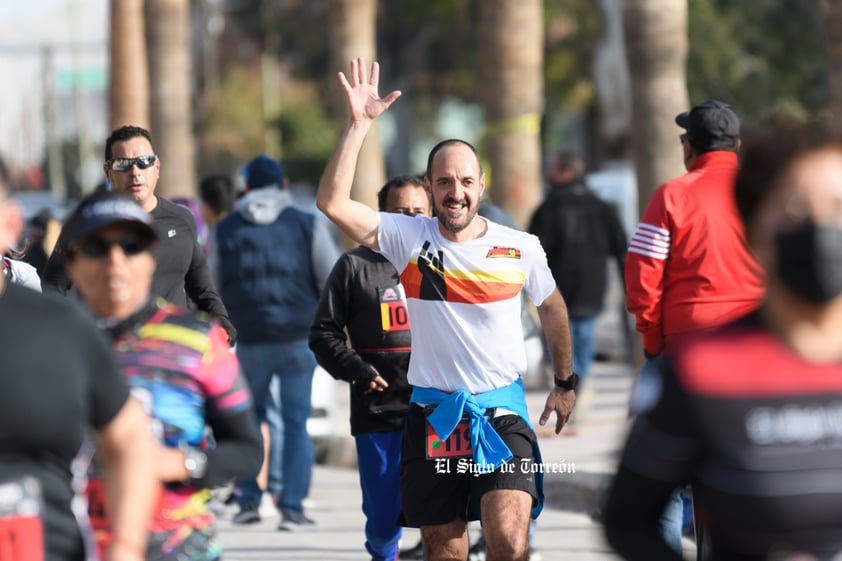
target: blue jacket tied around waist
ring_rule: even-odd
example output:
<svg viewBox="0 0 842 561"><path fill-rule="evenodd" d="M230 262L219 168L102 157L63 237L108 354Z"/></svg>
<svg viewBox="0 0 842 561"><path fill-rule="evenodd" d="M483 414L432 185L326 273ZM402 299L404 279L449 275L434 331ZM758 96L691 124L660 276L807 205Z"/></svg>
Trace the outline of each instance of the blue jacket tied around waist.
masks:
<svg viewBox="0 0 842 561"><path fill-rule="evenodd" d="M473 453L473 462L478 473L490 473L514 457L509 448L485 416L485 410L492 408L504 408L513 411L532 429L526 404L523 381L519 378L515 383L474 395L466 390L460 390L450 393L433 388L414 387L409 402L436 405L435 410L427 416L427 420L442 441L447 440L462 418L464 412L468 413L470 425L470 436ZM532 518L538 517L543 505L543 474L540 468L534 474L539 501L532 511ZM533 449L534 461L540 464L542 460L536 438Z"/></svg>

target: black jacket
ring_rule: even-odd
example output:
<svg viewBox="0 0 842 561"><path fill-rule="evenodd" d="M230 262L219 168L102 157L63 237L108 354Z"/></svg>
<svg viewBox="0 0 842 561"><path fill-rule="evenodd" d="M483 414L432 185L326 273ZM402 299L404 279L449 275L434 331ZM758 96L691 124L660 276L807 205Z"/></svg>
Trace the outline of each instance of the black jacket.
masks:
<svg viewBox="0 0 842 561"><path fill-rule="evenodd" d="M152 226L159 238L155 249L156 267L152 282L151 293L182 307L187 307L187 296L195 304L197 309L216 318L229 334L229 342L234 343L236 332L229 319L227 311L214 286L204 253L199 244L195 220L189 210L161 197L157 197L158 203L151 213L153 220ZM42 288L66 294L72 285L64 266L67 248L64 236L60 235L42 276Z"/></svg>
<svg viewBox="0 0 842 561"><path fill-rule="evenodd" d="M342 255L332 271L320 299L310 332L309 343L320 365L334 377L351 383L351 434L397 430L403 428L403 419L408 407L411 390L406 378L410 354L410 334L405 299L396 270L383 256L367 248L359 247ZM384 392L363 393L373 377L372 366L390 385ZM347 342L345 327L350 339L350 347Z"/></svg>
<svg viewBox="0 0 842 561"><path fill-rule="evenodd" d="M606 260L613 255L622 274L627 244L626 236L613 208L595 195L581 181L554 188L533 215L528 231L538 237L547 255L549 266L567 306L569 317L590 317L599 314L603 307L603 298L606 288Z"/></svg>

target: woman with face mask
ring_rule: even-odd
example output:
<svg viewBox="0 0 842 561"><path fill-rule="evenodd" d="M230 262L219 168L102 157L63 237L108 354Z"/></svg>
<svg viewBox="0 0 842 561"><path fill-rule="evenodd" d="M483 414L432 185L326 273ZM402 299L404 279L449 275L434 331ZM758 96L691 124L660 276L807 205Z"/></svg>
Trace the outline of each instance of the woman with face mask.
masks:
<svg viewBox="0 0 842 561"><path fill-rule="evenodd" d="M681 559L661 538L656 523L673 488L690 482L710 541L711 560L831 560L842 556L842 131L828 122L777 121L744 145L742 167L735 184L735 197L751 248L767 274L765 299L757 311L726 326L679 344L660 364L658 398L634 423L604 509L606 536L613 547L626 559Z"/></svg>

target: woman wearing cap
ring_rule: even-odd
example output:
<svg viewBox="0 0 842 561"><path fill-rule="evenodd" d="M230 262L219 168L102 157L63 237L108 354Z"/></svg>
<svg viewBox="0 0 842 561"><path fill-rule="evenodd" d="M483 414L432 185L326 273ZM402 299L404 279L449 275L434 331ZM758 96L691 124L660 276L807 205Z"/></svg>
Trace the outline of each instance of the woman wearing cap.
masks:
<svg viewBox="0 0 842 561"><path fill-rule="evenodd" d="M114 538L107 561L141 561L145 550L146 528L153 507L151 497L159 483L152 473L152 453L154 443L147 430L145 415L120 375L110 347L87 316L70 303L43 296L9 281L6 275L0 276L0 357L0 489L0 558L17 560L82 561L86 558L83 538L72 508L74 462L85 436L91 429L103 456L105 475L114 498ZM18 206L8 198L8 189L0 173L0 256L20 240L24 219Z"/></svg>
<svg viewBox="0 0 842 561"><path fill-rule="evenodd" d="M842 132L828 121L805 123L779 122L745 144L741 169L735 182L735 200L752 251L767 274L765 296L759 309L723 327L681 342L668 351L658 369L654 404L636 419L603 513L608 542L627 559L682 559L661 537L656 523L673 488L690 480L712 550L705 558L720 560L822 561L842 557L842 298Z"/></svg>
<svg viewBox="0 0 842 561"><path fill-rule="evenodd" d="M86 305L91 309L102 329L110 336L125 378L150 415L153 433L160 443L157 460L158 474L165 485L150 531L147 558L156 560L201 561L219 559L220 547L212 526L213 517L204 504L209 496L208 488L257 471L262 459L262 449L253 417L250 394L240 374L236 357L229 349L225 332L217 323L204 321L187 310L149 296L155 264L151 250L156 240L150 216L127 195L103 191L83 200L65 224L68 247L67 270ZM95 472L89 486L90 510L98 544L107 545L110 536L107 508Z"/></svg>

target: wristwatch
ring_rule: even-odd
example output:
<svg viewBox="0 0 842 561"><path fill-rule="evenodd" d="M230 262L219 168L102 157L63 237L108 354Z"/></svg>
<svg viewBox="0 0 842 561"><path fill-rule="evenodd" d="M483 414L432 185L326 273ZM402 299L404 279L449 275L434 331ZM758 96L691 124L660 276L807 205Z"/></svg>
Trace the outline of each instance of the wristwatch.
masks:
<svg viewBox="0 0 842 561"><path fill-rule="evenodd" d="M564 380L562 380L557 377L554 378L554 382L555 386L564 390L568 391L572 390L575 391L578 387L580 380L579 376L574 372L571 376Z"/></svg>
<svg viewBox="0 0 842 561"><path fill-rule="evenodd" d="M185 459L185 466L191 479L201 479L205 474L207 470L207 456L202 450L192 447L184 447Z"/></svg>

